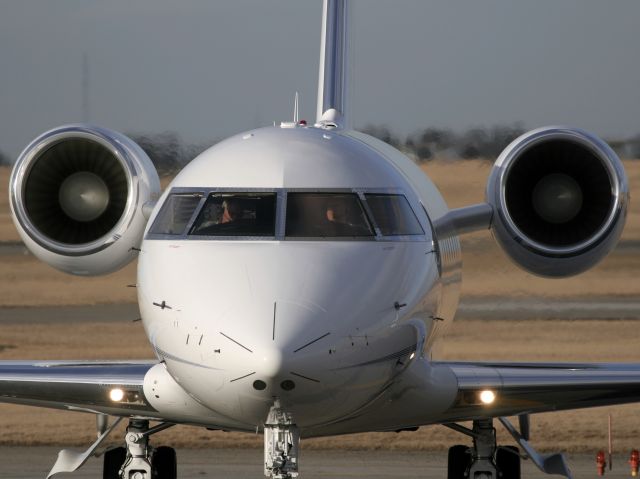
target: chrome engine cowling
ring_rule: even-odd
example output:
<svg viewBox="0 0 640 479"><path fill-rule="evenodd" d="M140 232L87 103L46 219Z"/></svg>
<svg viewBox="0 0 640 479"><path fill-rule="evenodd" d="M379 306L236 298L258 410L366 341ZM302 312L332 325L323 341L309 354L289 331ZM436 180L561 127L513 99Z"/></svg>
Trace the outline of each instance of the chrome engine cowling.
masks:
<svg viewBox="0 0 640 479"><path fill-rule="evenodd" d="M531 131L514 140L501 154L495 163L487 184L486 200L494 209L492 227L495 237L507 253L518 265L535 274L550 277L566 277L585 271L603 258L615 247L624 226L629 196L627 179L622 163L610 147L600 139L582 130L559 127L548 127Z"/></svg>
<svg viewBox="0 0 640 479"><path fill-rule="evenodd" d="M157 201L160 193L160 183L156 170L146 154L137 144L122 134L107 129L80 124L60 126L39 136L22 152L15 165L10 180L10 203L14 222L22 239L29 250L41 260L64 272L81 275L101 275L119 269L135 258L147 221L149 208Z"/></svg>

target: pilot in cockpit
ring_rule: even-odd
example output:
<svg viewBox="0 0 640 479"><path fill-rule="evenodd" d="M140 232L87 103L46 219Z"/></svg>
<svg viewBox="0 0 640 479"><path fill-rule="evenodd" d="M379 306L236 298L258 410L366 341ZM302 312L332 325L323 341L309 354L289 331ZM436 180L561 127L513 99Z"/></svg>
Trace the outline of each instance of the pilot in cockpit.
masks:
<svg viewBox="0 0 640 479"><path fill-rule="evenodd" d="M220 224L230 223L238 220L242 217L243 209L242 204L236 199L231 197L226 199L223 203L223 208L221 216L218 222Z"/></svg>
<svg viewBox="0 0 640 479"><path fill-rule="evenodd" d="M335 198L328 198L326 203L325 218L326 219L324 228L334 236L344 236L351 235L358 232L361 221L358 214L354 209L352 204L341 197Z"/></svg>

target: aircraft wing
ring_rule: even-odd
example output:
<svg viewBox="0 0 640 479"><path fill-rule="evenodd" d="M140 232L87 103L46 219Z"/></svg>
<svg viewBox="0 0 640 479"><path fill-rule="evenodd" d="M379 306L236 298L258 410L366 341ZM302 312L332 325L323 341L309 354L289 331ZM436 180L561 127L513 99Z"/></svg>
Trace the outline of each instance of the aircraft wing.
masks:
<svg viewBox="0 0 640 479"><path fill-rule="evenodd" d="M158 361L106 361L0 361L0 402L107 414L115 416L133 416L153 417L155 409L146 400L143 390L143 381L146 374ZM116 387L124 392L123 400L116 402L110 398L110 392Z"/></svg>
<svg viewBox="0 0 640 479"><path fill-rule="evenodd" d="M640 401L640 364L614 363L569 364L565 363L457 363L435 362L431 365L436 368L448 368L454 375L459 388L453 404L444 414L444 420L457 421L489 416L498 417L599 406L623 404ZM479 394L486 389L495 393L495 400L490 404L483 404Z"/></svg>
<svg viewBox="0 0 640 479"><path fill-rule="evenodd" d="M612 363L526 363L458 362L431 361L423 359L416 361L381 394L367 406L338 422L322 425L307 433L311 435L326 435L355 432L401 430L427 425L459 422L485 418L499 418L562 410L640 402L640 364ZM481 391L491 390L495 395L495 400L490 404L484 404L480 398Z"/></svg>

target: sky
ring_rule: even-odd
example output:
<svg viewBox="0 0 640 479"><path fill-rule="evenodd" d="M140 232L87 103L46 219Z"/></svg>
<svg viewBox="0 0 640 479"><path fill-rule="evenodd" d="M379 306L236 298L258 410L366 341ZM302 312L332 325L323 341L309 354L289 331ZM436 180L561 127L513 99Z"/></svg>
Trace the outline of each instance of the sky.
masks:
<svg viewBox="0 0 640 479"><path fill-rule="evenodd" d="M88 57L88 121L126 133L178 132L186 142L206 143L249 129L292 119L294 92L301 92L301 118L315 120L321 13L321 0L0 0L0 149L14 158L36 135L61 124L83 121L83 56ZM351 108L354 126L385 125L402 136L429 127L456 129L520 122L529 128L550 124L565 124L585 128L604 137L619 139L640 133L640 28L640 3L636 0L537 0L528 2L508 0L354 0L352 10L352 65Z"/></svg>

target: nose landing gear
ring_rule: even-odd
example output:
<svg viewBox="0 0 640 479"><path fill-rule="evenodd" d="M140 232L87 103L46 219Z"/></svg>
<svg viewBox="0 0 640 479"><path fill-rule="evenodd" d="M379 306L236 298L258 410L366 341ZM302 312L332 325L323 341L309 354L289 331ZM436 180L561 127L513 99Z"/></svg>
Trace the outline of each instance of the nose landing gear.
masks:
<svg viewBox="0 0 640 479"><path fill-rule="evenodd" d="M264 459L265 463L264 472L265 476L274 479L292 479L298 477L298 452L300 436L299 431L290 413L286 412L282 409L279 401L275 400L274 404L270 410L264 428Z"/></svg>

